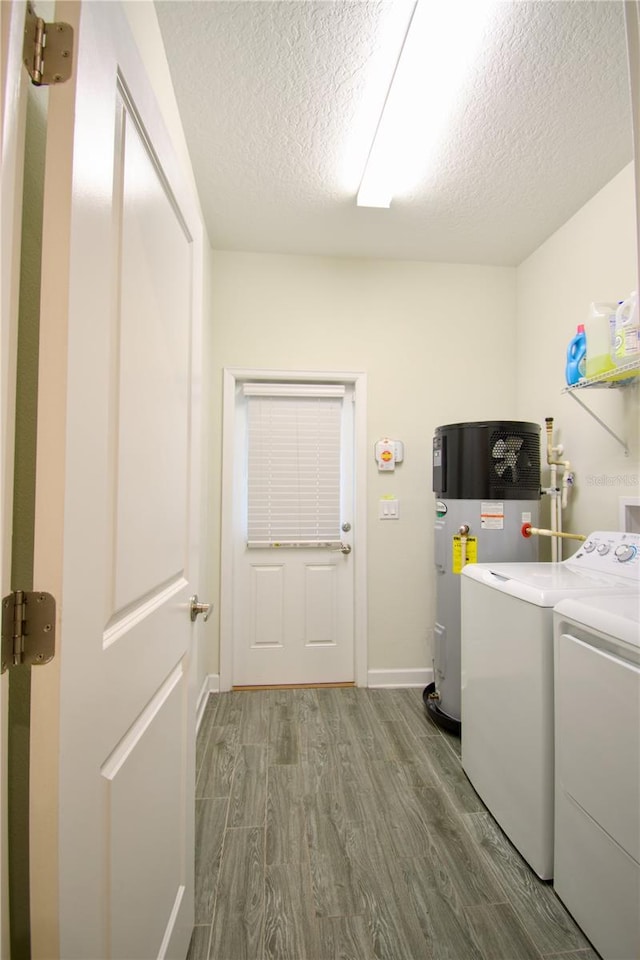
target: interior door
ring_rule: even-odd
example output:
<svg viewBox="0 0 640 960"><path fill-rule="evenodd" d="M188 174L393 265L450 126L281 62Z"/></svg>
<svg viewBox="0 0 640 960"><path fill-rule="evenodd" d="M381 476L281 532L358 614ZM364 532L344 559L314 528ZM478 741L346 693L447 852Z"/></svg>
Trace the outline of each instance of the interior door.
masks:
<svg viewBox="0 0 640 960"><path fill-rule="evenodd" d="M56 659L34 672L32 690L31 845L32 956L37 959L185 957L193 921L193 787L195 712L190 680L192 633L189 598L195 592L198 479L196 391L198 376L202 233L192 199L185 186L120 3L58 3L55 18L74 24L77 51L73 80L50 90L44 209L34 586L55 593L58 613Z"/></svg>
<svg viewBox="0 0 640 960"><path fill-rule="evenodd" d="M316 541L291 535L275 543L267 535L263 542L252 540L248 530L249 460L251 440L247 415L247 399L243 385L237 387L235 425L233 655L232 681L234 685L270 685L353 681L355 676L354 649L354 560L352 551L354 516L354 417L353 386L345 386L342 398L333 400L340 408L338 445L339 475L338 481L339 512L331 534ZM271 383L265 385L266 393L277 390L281 400L295 403L315 402L311 397L295 397L297 389L313 391L314 387ZM287 469L275 448L269 455L275 457L274 470ZM297 497L314 496L291 487L292 505ZM290 432L293 441L297 427L292 423ZM320 434L324 427L318 426L318 444L322 442ZM298 449L297 453L301 459L306 453ZM284 460L290 460L285 450Z"/></svg>
<svg viewBox="0 0 640 960"><path fill-rule="evenodd" d="M22 210L22 182L26 104L26 75L22 67L22 47L26 2L0 3L0 29L2 82L1 101L1 195L0 354L0 587L4 598L11 590L11 550L15 405L19 277L19 259ZM8 871L7 852L7 711L8 688L7 673L0 680L0 956L9 957Z"/></svg>

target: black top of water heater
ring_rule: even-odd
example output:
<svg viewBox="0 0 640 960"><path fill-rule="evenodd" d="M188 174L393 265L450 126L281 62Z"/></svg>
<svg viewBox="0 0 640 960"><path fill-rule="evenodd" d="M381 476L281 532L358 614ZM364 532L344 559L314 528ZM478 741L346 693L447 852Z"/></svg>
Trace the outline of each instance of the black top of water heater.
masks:
<svg viewBox="0 0 640 960"><path fill-rule="evenodd" d="M506 420L448 424L437 427L433 440L433 490L438 497L445 499L540 499L540 427L537 423Z"/></svg>

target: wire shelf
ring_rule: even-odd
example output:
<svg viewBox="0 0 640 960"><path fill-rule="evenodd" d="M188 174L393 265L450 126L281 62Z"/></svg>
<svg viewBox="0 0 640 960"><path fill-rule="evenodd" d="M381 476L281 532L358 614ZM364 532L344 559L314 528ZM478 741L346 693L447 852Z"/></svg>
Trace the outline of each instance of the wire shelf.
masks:
<svg viewBox="0 0 640 960"><path fill-rule="evenodd" d="M581 379L578 383L568 386L562 389L562 393L570 393L587 388L622 388L630 385L636 382L640 376L640 361L633 361L594 377L586 378ZM614 380L608 379L614 372L617 378L622 374L627 374L623 378Z"/></svg>

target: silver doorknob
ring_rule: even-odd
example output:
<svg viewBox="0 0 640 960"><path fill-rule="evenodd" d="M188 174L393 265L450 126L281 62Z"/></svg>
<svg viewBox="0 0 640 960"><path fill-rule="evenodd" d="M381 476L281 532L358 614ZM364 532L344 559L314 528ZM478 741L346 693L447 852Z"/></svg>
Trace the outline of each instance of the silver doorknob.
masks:
<svg viewBox="0 0 640 960"><path fill-rule="evenodd" d="M195 622L198 615L203 613L203 621L207 623L213 608L213 604L200 602L199 603L197 594L194 594L190 599L190 618L192 622Z"/></svg>
<svg viewBox="0 0 640 960"><path fill-rule="evenodd" d="M332 552L341 552L346 555L350 554L352 550L351 545L347 543L341 542L340 546L332 549Z"/></svg>

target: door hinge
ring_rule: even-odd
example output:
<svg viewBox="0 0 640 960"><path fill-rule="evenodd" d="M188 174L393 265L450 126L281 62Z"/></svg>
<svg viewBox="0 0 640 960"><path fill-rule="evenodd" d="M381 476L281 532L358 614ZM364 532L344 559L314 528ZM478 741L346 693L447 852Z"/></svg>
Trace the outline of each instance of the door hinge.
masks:
<svg viewBox="0 0 640 960"><path fill-rule="evenodd" d="M25 21L25 35L23 49L23 60L33 84L38 86L62 83L71 77L73 63L73 29L70 24L62 22L47 23L35 13L33 6L29 1Z"/></svg>
<svg viewBox="0 0 640 960"><path fill-rule="evenodd" d="M2 600L1 673L13 666L22 664L31 665L42 665L52 660L55 652L55 630L56 614L55 599L51 594L40 592L30 592L17 590Z"/></svg>

